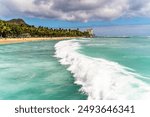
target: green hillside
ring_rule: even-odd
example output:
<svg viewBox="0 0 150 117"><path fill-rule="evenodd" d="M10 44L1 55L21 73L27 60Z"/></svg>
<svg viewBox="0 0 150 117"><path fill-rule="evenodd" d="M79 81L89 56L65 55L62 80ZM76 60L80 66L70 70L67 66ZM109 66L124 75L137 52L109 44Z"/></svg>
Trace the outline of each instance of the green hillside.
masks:
<svg viewBox="0 0 150 117"><path fill-rule="evenodd" d="M36 27L33 25L28 25L24 20L20 19L11 19L13 20L6 21L0 20L0 37L3 38L15 38L32 37L68 37L79 36L88 37L90 36L88 32L84 31L86 32L79 31L79 29L61 29L63 28L56 29L45 27L41 27L43 26Z"/></svg>

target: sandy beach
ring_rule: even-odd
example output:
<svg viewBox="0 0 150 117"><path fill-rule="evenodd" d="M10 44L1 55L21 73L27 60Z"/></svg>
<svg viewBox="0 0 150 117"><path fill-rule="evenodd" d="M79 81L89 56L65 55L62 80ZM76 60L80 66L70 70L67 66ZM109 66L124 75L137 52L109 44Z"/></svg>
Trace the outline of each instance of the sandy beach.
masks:
<svg viewBox="0 0 150 117"><path fill-rule="evenodd" d="M43 37L39 37L41 38L0 38L0 44L4 44L17 43L25 42L36 41L43 41L46 40L44 41L49 40L62 40L67 39L80 38L78 37L45 37L47 38Z"/></svg>

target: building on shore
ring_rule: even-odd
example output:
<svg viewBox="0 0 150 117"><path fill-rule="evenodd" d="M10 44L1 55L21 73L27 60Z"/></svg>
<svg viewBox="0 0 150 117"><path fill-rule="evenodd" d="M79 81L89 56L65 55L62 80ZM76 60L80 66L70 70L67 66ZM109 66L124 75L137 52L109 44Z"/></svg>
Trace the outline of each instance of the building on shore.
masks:
<svg viewBox="0 0 150 117"><path fill-rule="evenodd" d="M88 28L90 29L87 29L88 34L89 32L90 37L94 37L94 30L92 28Z"/></svg>

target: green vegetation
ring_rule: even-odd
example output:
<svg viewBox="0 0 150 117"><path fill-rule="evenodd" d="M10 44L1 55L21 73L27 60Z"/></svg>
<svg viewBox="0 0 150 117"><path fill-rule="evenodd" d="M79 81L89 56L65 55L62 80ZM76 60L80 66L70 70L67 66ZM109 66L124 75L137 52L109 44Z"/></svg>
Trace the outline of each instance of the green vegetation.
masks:
<svg viewBox="0 0 150 117"><path fill-rule="evenodd" d="M89 32L86 31L82 32L78 30L80 29L73 30L75 29L61 29L63 28L56 29L45 27L41 27L43 26L36 27L32 25L32 26L25 23L24 20L20 19L12 19L14 20L6 21L0 20L0 37L3 38L15 38L32 37L73 37L75 36L88 37L90 36Z"/></svg>

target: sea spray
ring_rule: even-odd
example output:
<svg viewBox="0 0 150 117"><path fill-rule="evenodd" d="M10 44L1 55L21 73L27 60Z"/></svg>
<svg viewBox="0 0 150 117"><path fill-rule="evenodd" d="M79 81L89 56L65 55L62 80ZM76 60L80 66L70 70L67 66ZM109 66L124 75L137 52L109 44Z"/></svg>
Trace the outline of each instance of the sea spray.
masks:
<svg viewBox="0 0 150 117"><path fill-rule="evenodd" d="M82 86L80 90L88 95L88 99L97 100L102 99L100 100L107 99L106 100L127 99L149 99L150 95L150 86L139 79L143 77L138 74L134 73L132 69L125 67L115 62L99 58L93 58L79 53L78 51L81 47L79 43L75 40L68 40L66 41L61 41L56 44L55 47L56 52L55 53L55 57L60 58L60 63L64 65L68 65L68 69L73 75L75 79L75 83L80 85Z"/></svg>

